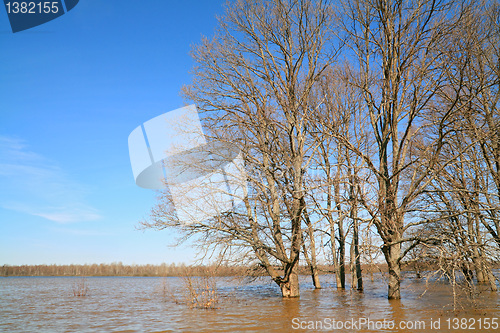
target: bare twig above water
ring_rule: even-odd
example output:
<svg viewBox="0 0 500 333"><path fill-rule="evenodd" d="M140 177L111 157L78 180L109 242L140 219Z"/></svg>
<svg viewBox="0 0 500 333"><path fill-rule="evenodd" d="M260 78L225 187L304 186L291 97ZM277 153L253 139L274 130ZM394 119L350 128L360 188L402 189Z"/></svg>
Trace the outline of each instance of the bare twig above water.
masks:
<svg viewBox="0 0 500 333"><path fill-rule="evenodd" d="M85 277L81 277L79 280L74 282L73 287L73 295L79 297L83 297L88 296L89 290L86 278Z"/></svg>

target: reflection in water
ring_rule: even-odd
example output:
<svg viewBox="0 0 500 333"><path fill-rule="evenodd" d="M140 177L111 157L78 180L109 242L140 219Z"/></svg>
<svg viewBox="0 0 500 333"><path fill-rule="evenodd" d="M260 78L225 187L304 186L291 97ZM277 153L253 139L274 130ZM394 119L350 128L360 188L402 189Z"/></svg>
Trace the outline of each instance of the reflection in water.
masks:
<svg viewBox="0 0 500 333"><path fill-rule="evenodd" d="M0 278L0 332L109 332L113 331L142 332L285 332L295 331L304 332L323 327L324 331L350 332L410 332L437 332L429 327L431 322L440 322L440 332L458 332L446 328L447 318L496 318L500 322L500 295L483 290L476 301L477 308L473 308L472 302L462 299L459 313L453 313L453 299L448 286L443 283L431 284L430 289L422 296L427 287L424 280L418 281L408 278L403 282L402 301L389 301L386 297L386 285L382 276L376 276L373 283L367 280L364 293L348 290L337 290L332 283L332 276L320 276L325 289L314 290L306 275L301 280L301 299L282 299L278 289L269 279L263 278L250 282L227 278L218 279L218 285L221 301L219 310L193 309L165 298L160 291L162 278L149 278L91 277L87 279L90 295L86 297L73 297L72 288L76 278L45 278L41 277L25 278ZM331 330L333 321L359 323L360 319L373 322L370 328L357 326L353 329ZM402 321L420 322L426 325L414 330L397 328ZM175 293L182 294L180 278L167 278L168 283L176 288ZM374 323L394 323L395 327L376 328Z"/></svg>

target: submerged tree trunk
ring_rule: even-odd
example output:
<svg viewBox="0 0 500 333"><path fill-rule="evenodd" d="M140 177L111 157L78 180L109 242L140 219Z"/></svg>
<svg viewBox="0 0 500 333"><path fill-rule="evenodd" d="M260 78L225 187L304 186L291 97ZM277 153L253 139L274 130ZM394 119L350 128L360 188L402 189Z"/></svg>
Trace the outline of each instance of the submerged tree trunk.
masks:
<svg viewBox="0 0 500 333"><path fill-rule="evenodd" d="M307 227L307 233L309 240L309 250L311 255L309 259L309 257L305 242L303 242L303 249L305 258L311 272L312 281L315 289L320 289L321 285L319 279L317 264L316 251L316 245L314 235L314 229L309 216L308 212L306 208L304 208L303 213L304 219L306 223ZM303 197L302 202L303 207L305 207L305 200Z"/></svg>
<svg viewBox="0 0 500 333"><path fill-rule="evenodd" d="M332 221L330 225L330 239L332 254L332 264L333 264L336 283L337 288L340 289L342 288L342 282L340 276L340 267L337 254L337 250L335 234L335 230L334 225L336 224Z"/></svg>
<svg viewBox="0 0 500 333"><path fill-rule="evenodd" d="M311 252L311 259L309 256L305 242L304 242L303 246L304 256L306 260L311 276L313 284L316 290L317 289L321 289L321 285L319 280L319 276L317 267L315 255L314 254L314 258Z"/></svg>
<svg viewBox="0 0 500 333"><path fill-rule="evenodd" d="M337 283L337 288L341 289L345 289L345 235L343 226L344 222L344 216L341 210L340 185L340 169L338 169L335 179L335 202L338 218L337 222L339 239L338 237L339 246L338 261L336 269ZM339 149L339 155L340 153L340 147Z"/></svg>
<svg viewBox="0 0 500 333"><path fill-rule="evenodd" d="M496 279L492 272L490 264L485 256L484 251L476 250L478 257L474 263L477 281L479 283L485 284L490 286L490 291L497 291L498 289L496 283Z"/></svg>
<svg viewBox="0 0 500 333"><path fill-rule="evenodd" d="M344 234L342 222L339 221L339 260L338 271L337 273L339 277L340 281L340 287L341 289L345 289L345 236Z"/></svg>
<svg viewBox="0 0 500 333"><path fill-rule="evenodd" d="M264 251L258 249L254 249L257 258L259 259L261 267L265 269L274 282L278 285L281 291L284 298L295 297L299 297L300 293L299 291L298 272L298 261L286 263L281 263L283 264L284 272L283 276L280 275L278 270L275 269L268 259Z"/></svg>
<svg viewBox="0 0 500 333"><path fill-rule="evenodd" d="M332 225L330 230L331 234L330 240L332 245L332 252L333 262L336 280L336 285L338 289L345 289L345 243L343 239L344 235L343 231L340 226L342 225L344 218L342 215L337 222L339 229L339 250L337 255L336 241L335 232L333 225Z"/></svg>
<svg viewBox="0 0 500 333"><path fill-rule="evenodd" d="M498 291L498 288L496 284L496 279L491 270L487 265L486 268L486 274L488 278L488 283L489 281L491 291Z"/></svg>
<svg viewBox="0 0 500 333"><path fill-rule="evenodd" d="M296 264L295 266L292 270L287 279L283 279L279 284L282 294L283 298L288 298L299 297L300 295L299 288L298 271L298 267Z"/></svg>
<svg viewBox="0 0 500 333"><path fill-rule="evenodd" d="M388 288L388 299L400 299L401 297L400 291L401 275L400 254L401 256L401 246L398 242L398 244L384 245L382 249L388 266L389 277Z"/></svg>
<svg viewBox="0 0 500 333"><path fill-rule="evenodd" d="M359 249L358 215L358 185L357 170L351 165L351 161L348 154L347 148L346 151L347 161L349 165L350 183L350 217L352 221L352 228L353 232L350 253L351 284L351 289L363 290L363 288Z"/></svg>
<svg viewBox="0 0 500 333"><path fill-rule="evenodd" d="M362 275L360 259L359 248L359 237L358 233L357 216L353 221L353 237L350 250L350 257L351 281L351 289L356 289L362 292L363 288Z"/></svg>
<svg viewBox="0 0 500 333"><path fill-rule="evenodd" d="M358 278L356 268L356 263L355 265L356 259L355 251L354 249L355 245L354 244L354 240L352 240L350 248L350 262L351 282L351 289L356 289L357 287L357 282Z"/></svg>

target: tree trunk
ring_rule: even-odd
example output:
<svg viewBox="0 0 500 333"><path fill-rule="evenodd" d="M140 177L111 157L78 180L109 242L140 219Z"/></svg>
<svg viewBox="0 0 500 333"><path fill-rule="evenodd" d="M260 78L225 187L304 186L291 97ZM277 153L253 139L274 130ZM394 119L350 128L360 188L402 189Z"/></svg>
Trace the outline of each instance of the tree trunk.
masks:
<svg viewBox="0 0 500 333"><path fill-rule="evenodd" d="M362 275L360 260L359 247L359 241L357 221L354 219L353 230L353 238L350 250L350 257L351 262L350 266L352 279L351 280L351 289L356 289L362 292L363 288Z"/></svg>
<svg viewBox="0 0 500 333"><path fill-rule="evenodd" d="M345 239L341 239L345 236L344 235L343 231L339 230L340 235L339 238L339 256L337 256L336 246L336 242L334 229L335 228L331 227L331 237L333 261L336 279L336 285L338 289L345 289ZM343 222L344 217L341 217L337 223L339 227Z"/></svg>
<svg viewBox="0 0 500 333"><path fill-rule="evenodd" d="M340 185L340 172L338 169L335 179L335 201L338 218L337 222L338 226L339 240L339 253L337 269L336 273L337 279L337 288L345 289L345 235L343 227L344 216L341 211ZM340 147L339 150L340 153Z"/></svg>
<svg viewBox="0 0 500 333"><path fill-rule="evenodd" d="M383 247L383 251L386 261L388 265L389 278L388 289L388 299L400 299L401 297L400 291L401 273L401 266L399 261L401 253L401 246L399 243L386 246L385 244Z"/></svg>
<svg viewBox="0 0 500 333"><path fill-rule="evenodd" d="M476 278L478 283L483 283L487 282L487 279L484 273L484 268L479 258L479 254L477 250L477 248L475 248L473 252L475 254L472 258L475 274L476 272Z"/></svg>
<svg viewBox="0 0 500 333"><path fill-rule="evenodd" d="M312 274L313 286L314 284L315 289L321 289L321 283L320 283L318 271L316 267L314 267L314 269L311 274Z"/></svg>
<svg viewBox="0 0 500 333"><path fill-rule="evenodd" d="M321 285L319 279L317 265L316 250L313 226L309 217L308 210L304 208L303 214L307 225L307 233L309 240L309 248L311 255L310 260L309 257L305 241L303 241L303 247L304 255L310 269L313 283L315 289L321 289ZM303 206L305 207L305 201L303 198Z"/></svg>
<svg viewBox="0 0 500 333"><path fill-rule="evenodd" d="M331 222L330 229L330 238L332 253L332 263L333 263L336 282L336 285L338 289L342 289L342 282L340 276L340 267L337 255L337 251L335 233L334 224L335 223Z"/></svg>
<svg viewBox="0 0 500 333"><path fill-rule="evenodd" d="M485 283L487 277L483 273L483 267L478 247L479 244L481 244L480 233L476 233L476 226L479 226L477 217L472 214L473 213L468 213L467 220L468 234L468 242L472 248L472 260L476 277L478 283ZM479 206L477 203L477 198L474 198L470 203L471 206L479 212ZM475 180L475 186L476 192L478 186ZM464 243L464 247L468 246Z"/></svg>
<svg viewBox="0 0 500 333"><path fill-rule="evenodd" d="M338 276L339 274L341 284L340 285L341 289L345 289L345 237L343 229L342 222L340 222L339 225L339 264L338 269L339 267Z"/></svg>
<svg viewBox="0 0 500 333"><path fill-rule="evenodd" d="M287 264L283 263L284 269L284 276L282 277L269 261L265 254L263 250L255 249L255 253L257 257L260 261L261 266L265 269L274 282L279 286L282 293L282 296L287 298L292 297L299 297L298 269L298 261L291 263ZM290 271L287 271L289 267Z"/></svg>
<svg viewBox="0 0 500 333"><path fill-rule="evenodd" d="M310 244L311 258L311 265L310 263L311 274L313 282L315 289L321 289L321 284L319 280L319 275L318 273L317 262L315 244L314 236L311 224L309 222L309 227L308 225L309 231Z"/></svg>
<svg viewBox="0 0 500 333"><path fill-rule="evenodd" d="M312 281L315 288L316 289L321 289L321 284L320 284L318 272L317 267L315 254L314 253L314 257L311 253L311 258L309 258L306 245L304 241L303 247L304 255L309 268L310 269ZM310 250L315 253L312 249Z"/></svg>
<svg viewBox="0 0 500 333"><path fill-rule="evenodd" d="M283 298L288 298L299 297L300 295L299 288L298 271L297 273L298 267L296 264L289 276L288 279L284 280L280 283L280 287L282 294Z"/></svg>
<svg viewBox="0 0 500 333"><path fill-rule="evenodd" d="M350 248L350 261L351 281L351 289L356 289L358 277L357 276L356 266L355 261L356 263L355 255L354 246L354 241L353 239Z"/></svg>
<svg viewBox="0 0 500 333"><path fill-rule="evenodd" d="M494 275L492 273L491 267L487 259L481 250L479 261L478 263L479 267L477 266L475 267L476 275L479 284L479 276L478 272L480 271L482 278L483 278L481 282L485 284L489 284L491 291L497 291L498 289L496 283L496 279Z"/></svg>
<svg viewBox="0 0 500 333"><path fill-rule="evenodd" d="M351 270L351 289L363 290L362 278L359 249L358 221L358 204L357 200L358 196L357 190L357 173L354 168L350 168L350 196L351 206L350 217L352 221L353 231L352 241L351 246L350 252ZM348 163L350 164L350 159L348 159Z"/></svg>
<svg viewBox="0 0 500 333"><path fill-rule="evenodd" d="M498 291L498 288L496 284L496 279L491 270L488 266L488 268L486 268L488 278L489 284L490 282L490 287L491 291L495 291L494 292Z"/></svg>

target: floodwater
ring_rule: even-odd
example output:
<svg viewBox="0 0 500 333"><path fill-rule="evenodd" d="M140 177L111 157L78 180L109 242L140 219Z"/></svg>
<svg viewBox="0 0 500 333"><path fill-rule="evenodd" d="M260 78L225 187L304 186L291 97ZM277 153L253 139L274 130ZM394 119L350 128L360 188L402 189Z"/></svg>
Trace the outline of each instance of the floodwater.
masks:
<svg viewBox="0 0 500 333"><path fill-rule="evenodd" d="M484 332L500 332L500 293L481 291L474 302L468 301L464 295L457 304L457 311L453 311L453 300L449 287L442 283L432 283L426 293L425 280L416 280L408 276L404 281L401 301L387 301L386 283L383 275L375 274L373 283L366 275L364 293L349 290L339 291L334 287L332 275L320 276L324 289L314 291L308 276L301 276L301 297L297 299L282 299L276 286L267 277L251 281L228 278L218 278L217 285L219 298L218 309L200 309L173 302L171 297L162 292L162 286L167 282L173 295L180 295L184 292L181 278L120 277L91 277L85 279L90 292L84 297L74 297L72 288L81 278L61 277L12 277L0 278L0 332L316 332L463 332L467 331Z"/></svg>

